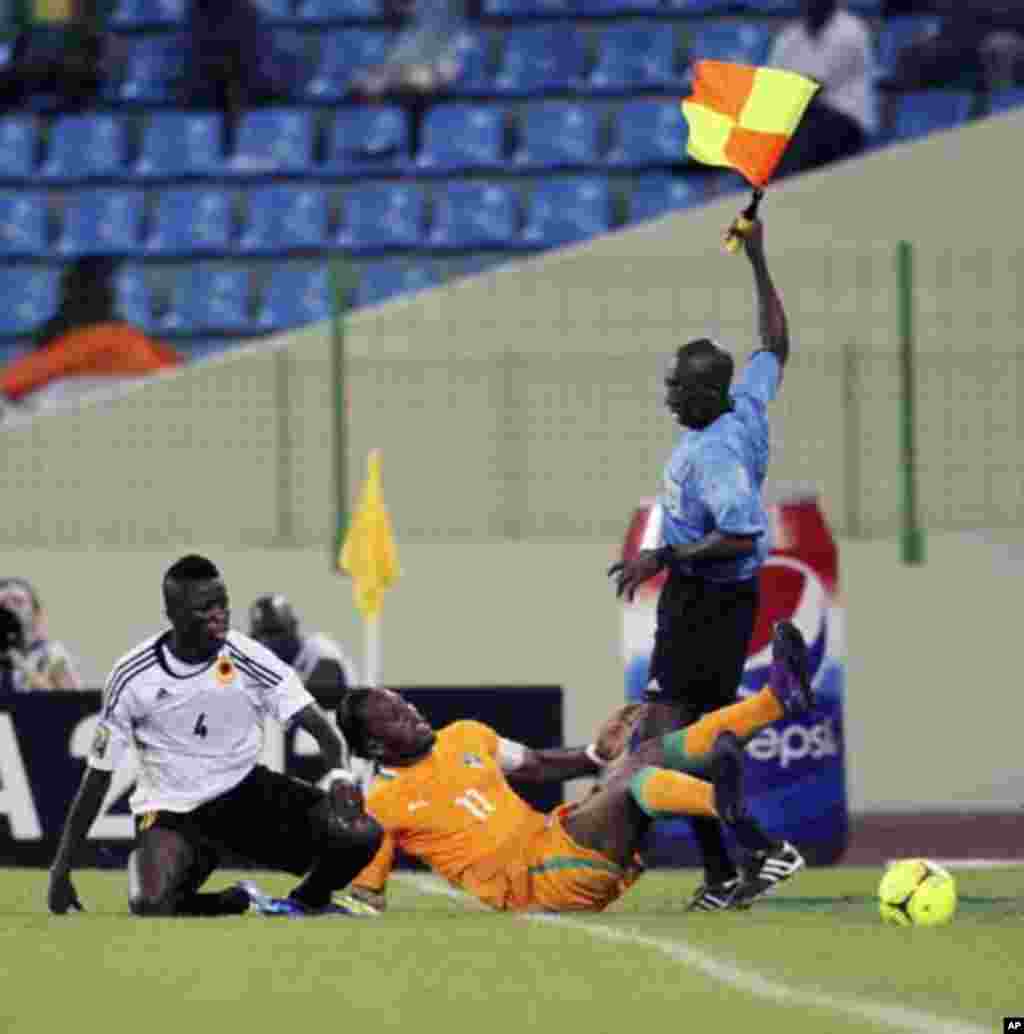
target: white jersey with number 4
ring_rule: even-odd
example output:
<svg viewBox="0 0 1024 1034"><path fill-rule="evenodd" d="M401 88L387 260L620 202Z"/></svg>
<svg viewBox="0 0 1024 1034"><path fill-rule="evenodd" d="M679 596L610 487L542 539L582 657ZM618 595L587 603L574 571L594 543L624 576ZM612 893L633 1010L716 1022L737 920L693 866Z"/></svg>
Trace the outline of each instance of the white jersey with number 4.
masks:
<svg viewBox="0 0 1024 1034"><path fill-rule="evenodd" d="M232 629L217 656L207 664L187 665L170 653L165 645L171 634L168 630L143 642L115 664L104 689L103 709L87 764L96 769L113 771L129 745L134 746L139 764L138 782L129 802L134 814L163 810L185 813L237 786L257 764L263 751L264 719L269 716L284 724L313 700L294 670L254 640Z"/></svg>

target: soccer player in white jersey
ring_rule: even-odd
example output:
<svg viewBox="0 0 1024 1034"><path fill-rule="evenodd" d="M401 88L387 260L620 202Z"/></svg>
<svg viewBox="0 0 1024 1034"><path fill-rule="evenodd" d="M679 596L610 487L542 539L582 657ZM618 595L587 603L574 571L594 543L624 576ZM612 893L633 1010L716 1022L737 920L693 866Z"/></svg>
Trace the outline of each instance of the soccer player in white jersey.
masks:
<svg viewBox="0 0 1024 1034"><path fill-rule="evenodd" d="M249 609L250 636L296 670L306 687L312 692L337 690L341 692L359 685L359 675L355 665L338 643L321 634L302 635L298 617L292 605L284 595L277 593L259 596Z"/></svg>
<svg viewBox="0 0 1024 1034"><path fill-rule="evenodd" d="M103 709L83 779L70 809L50 874L48 906L57 915L82 907L70 876L74 856L99 812L115 767L129 744L135 746L140 774L130 803L137 824L137 842L129 860L129 905L135 915L235 915L250 908L249 895L241 885L213 894L198 891L225 854L304 876L286 900L288 915L344 911L331 904L332 892L347 885L374 855L381 843L381 829L367 813L344 765L344 743L292 669L255 641L231 628L227 590L214 563L192 554L171 565L163 578L163 597L170 628L138 645L115 665L105 687ZM262 750L264 717L269 715L282 723L295 723L316 739L329 771L321 789L258 765Z"/></svg>

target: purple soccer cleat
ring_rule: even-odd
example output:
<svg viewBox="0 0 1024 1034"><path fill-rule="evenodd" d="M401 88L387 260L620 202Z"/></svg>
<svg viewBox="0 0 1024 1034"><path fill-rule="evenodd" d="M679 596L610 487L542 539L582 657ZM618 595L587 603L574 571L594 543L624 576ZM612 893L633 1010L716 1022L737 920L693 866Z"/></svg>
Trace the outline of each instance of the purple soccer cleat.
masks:
<svg viewBox="0 0 1024 1034"><path fill-rule="evenodd" d="M775 626L773 636L773 657L770 669L769 684L787 716L799 714L810 710L814 702L814 695L811 683L808 661L808 652L803 636L794 624L788 621L780 621Z"/></svg>

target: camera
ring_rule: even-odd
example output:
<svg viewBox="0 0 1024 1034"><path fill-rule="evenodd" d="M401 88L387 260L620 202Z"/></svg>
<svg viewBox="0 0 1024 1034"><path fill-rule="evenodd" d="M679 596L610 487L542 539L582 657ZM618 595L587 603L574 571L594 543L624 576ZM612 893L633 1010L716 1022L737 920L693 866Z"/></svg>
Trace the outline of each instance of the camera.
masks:
<svg viewBox="0 0 1024 1034"><path fill-rule="evenodd" d="M0 604L0 658L5 658L11 650L23 651L26 645L24 629L21 621L15 612L2 604Z"/></svg>

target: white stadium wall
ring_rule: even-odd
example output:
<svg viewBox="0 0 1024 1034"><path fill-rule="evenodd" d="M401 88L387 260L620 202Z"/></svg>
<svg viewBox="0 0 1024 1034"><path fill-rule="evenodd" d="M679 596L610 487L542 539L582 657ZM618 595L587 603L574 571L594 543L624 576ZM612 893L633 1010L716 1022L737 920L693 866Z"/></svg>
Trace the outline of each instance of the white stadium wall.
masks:
<svg viewBox="0 0 1024 1034"><path fill-rule="evenodd" d="M1015 739L1024 715L1011 656L1015 599L998 548L954 531L931 537L926 568L903 569L891 538L898 526L897 305L892 246L903 236L918 246L922 504L928 524L941 528L1011 525L1019 512L1019 372L1014 364L1020 336L1018 221L1012 218L1023 115L1010 115L779 186L766 202L770 253L791 317L795 354L774 419L773 481L815 482L835 527L875 541L843 541L843 579L849 618L848 746L854 809L998 808L1023 797ZM746 264L717 251L718 235L743 200L738 195L714 205L353 316L348 329L351 487L356 488L368 447L383 448L385 494L398 530L404 578L385 602L385 676L398 683L561 682L568 690L568 736L581 741L622 695L618 610L603 575L634 503L654 490L672 431L660 406L660 376L674 344L709 330L743 355L753 344L754 311ZM93 677L160 620L159 573L184 549L206 550L223 566L239 617L253 595L275 589L291 595L309 625L335 634L358 649L359 631L345 582L329 572L328 547L333 534L332 395L329 328L315 328L159 379L111 403L47 419L3 435L0 569L36 580L52 612L54 631L82 654ZM858 405L844 405L852 384Z"/></svg>

